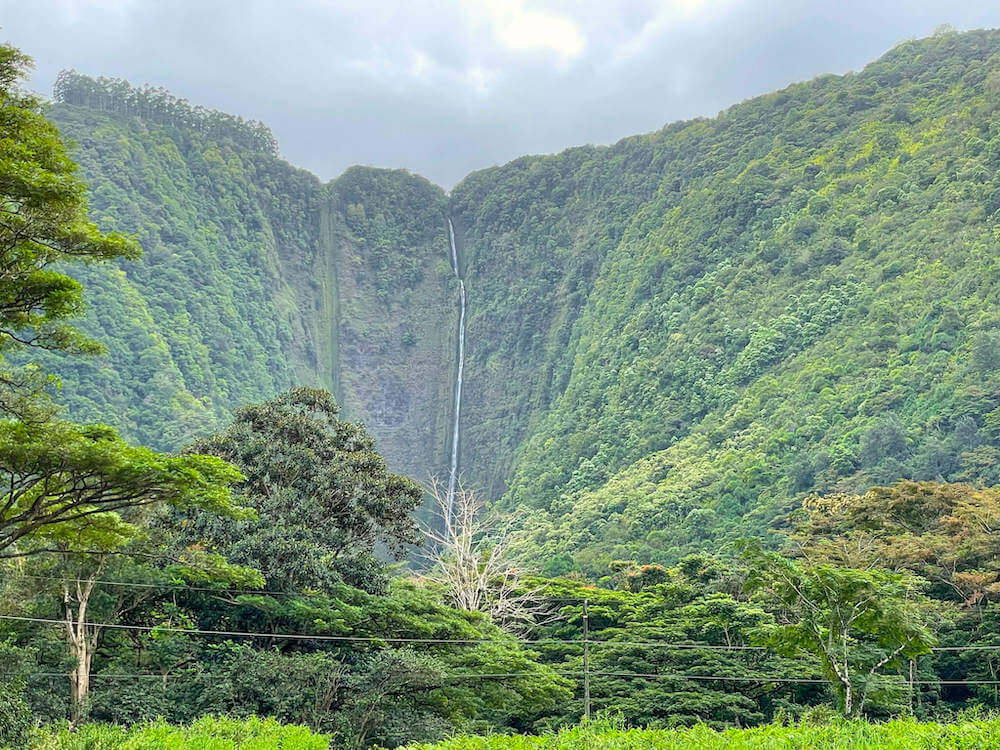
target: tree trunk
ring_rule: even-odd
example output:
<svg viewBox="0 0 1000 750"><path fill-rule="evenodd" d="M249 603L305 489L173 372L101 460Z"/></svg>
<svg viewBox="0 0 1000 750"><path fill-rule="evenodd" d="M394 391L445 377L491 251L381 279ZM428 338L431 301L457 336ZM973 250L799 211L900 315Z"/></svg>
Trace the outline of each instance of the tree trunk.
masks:
<svg viewBox="0 0 1000 750"><path fill-rule="evenodd" d="M86 718L90 687L90 676L93 653L90 640L85 633L74 641L70 644L76 664L70 674L71 698L71 722L73 726L78 726Z"/></svg>
<svg viewBox="0 0 1000 750"><path fill-rule="evenodd" d="M86 718L90 688L91 665L99 634L99 628L87 624L87 617L89 600L94 590L97 577L103 568L104 560L101 559L91 579L84 581L75 579L75 586L71 586L68 580L63 585L65 622L67 641L74 666L70 673L71 713L71 724L76 727Z"/></svg>

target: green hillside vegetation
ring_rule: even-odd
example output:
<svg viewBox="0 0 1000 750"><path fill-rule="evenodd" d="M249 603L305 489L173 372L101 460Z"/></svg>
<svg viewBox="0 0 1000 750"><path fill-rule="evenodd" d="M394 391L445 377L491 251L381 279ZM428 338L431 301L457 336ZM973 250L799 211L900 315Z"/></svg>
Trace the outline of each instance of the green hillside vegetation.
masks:
<svg viewBox="0 0 1000 750"><path fill-rule="evenodd" d="M804 492L860 489L901 478L999 482L1000 328L1000 212L1000 135L995 114L1000 86L1000 32L947 33L900 46L856 75L822 77L733 107L714 119L683 123L617 145L516 162L503 169L476 175L454 191L473 264L469 394L476 393L476 380L530 360L530 377L507 378L508 386L536 396L500 414L520 423L526 437L513 452L506 505L531 508L534 534L524 554L552 574L574 569L599 577L612 559L665 561L739 535L760 534ZM488 441L477 427L469 428L464 455ZM502 338L491 320L529 321ZM600 233L577 216L582 207L607 230ZM658 184L650 199L644 169L648 164ZM484 277L524 279L506 288ZM486 179L493 183L487 195L472 193Z"/></svg>
<svg viewBox="0 0 1000 750"><path fill-rule="evenodd" d="M857 74L823 77L736 105L715 118L681 123L604 148L579 147L554 156L529 157L470 175L449 195L406 172L354 168L327 185L279 160L261 126L190 108L161 92L67 74L51 114L76 147L99 225L137 234L147 253L140 263L80 272L93 297L87 330L109 346L107 359L57 364L70 414L84 420L110 414L126 436L173 448L221 423L237 405L268 397L296 382L332 389L351 418L365 420L395 468L423 479L447 466L458 293L449 268L446 218L453 216L470 301L460 463L465 477L508 507L528 508L533 534L524 558L549 572L603 576L614 558L666 562L748 532L761 534L809 491L857 490L902 478L995 483L1000 445L998 270L1000 31L979 31L906 42Z"/></svg>
<svg viewBox="0 0 1000 750"><path fill-rule="evenodd" d="M555 748L560 747L986 747L999 744L997 722L979 712L1000 709L995 653L1000 649L1000 474L1000 182L1000 32L947 33L902 45L857 75L826 77L616 145L523 159L472 175L450 195L409 172L355 167L327 185L281 161L267 127L189 105L162 91L64 73L51 107L17 89L30 60L0 45L0 245L5 270L0 309L0 745L14 748L291 747ZM463 490L424 568L393 566L422 538L416 516L427 494L412 478L445 468L456 352L457 285L449 259L447 220L454 220L469 305L461 464L488 499ZM47 115L75 138L97 225L88 222L85 187ZM61 375L60 414L45 391L48 370Z"/></svg>
<svg viewBox="0 0 1000 750"><path fill-rule="evenodd" d="M85 361L51 358L45 362L62 377L61 400L78 420L110 419L128 437L159 448L175 448L223 423L235 407L267 398L295 384L317 385L335 391L350 415L379 429L380 445L400 469L422 477L441 463L446 439L454 330L443 191L403 171L354 168L329 185L277 158L272 137L263 127L192 107L158 90L132 88L122 81L62 74L49 115L74 144L73 154L90 189L91 214L101 228L135 235L144 249L143 261L122 264L120 269L73 269L87 287L90 301L83 328L108 346L108 357ZM381 378L368 377L374 367Z"/></svg>

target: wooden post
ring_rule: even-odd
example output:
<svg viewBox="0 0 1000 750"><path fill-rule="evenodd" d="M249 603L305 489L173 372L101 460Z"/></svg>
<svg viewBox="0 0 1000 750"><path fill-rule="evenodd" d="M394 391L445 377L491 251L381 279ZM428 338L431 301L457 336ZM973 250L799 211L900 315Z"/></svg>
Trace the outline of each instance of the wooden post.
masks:
<svg viewBox="0 0 1000 750"><path fill-rule="evenodd" d="M584 718L588 721L591 717L590 677L589 662L589 611L588 606L589 602L585 599L583 603L582 625L583 647L584 691Z"/></svg>

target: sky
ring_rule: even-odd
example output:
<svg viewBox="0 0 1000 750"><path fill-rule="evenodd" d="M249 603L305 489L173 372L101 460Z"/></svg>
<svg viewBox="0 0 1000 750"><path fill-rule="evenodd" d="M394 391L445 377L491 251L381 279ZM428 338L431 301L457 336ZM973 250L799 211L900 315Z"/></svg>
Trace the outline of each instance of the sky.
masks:
<svg viewBox="0 0 1000 750"><path fill-rule="evenodd" d="M57 73L64 68L162 86L193 103L262 121L274 130L284 158L329 180L353 164L408 168L449 189L467 173L530 153L547 153L582 144L605 144L682 119L714 115L731 104L824 73L858 70L903 39L930 35L941 23L964 29L1000 26L1000 0L449 0L0 0L0 38L23 49L37 60L30 87L48 96Z"/></svg>

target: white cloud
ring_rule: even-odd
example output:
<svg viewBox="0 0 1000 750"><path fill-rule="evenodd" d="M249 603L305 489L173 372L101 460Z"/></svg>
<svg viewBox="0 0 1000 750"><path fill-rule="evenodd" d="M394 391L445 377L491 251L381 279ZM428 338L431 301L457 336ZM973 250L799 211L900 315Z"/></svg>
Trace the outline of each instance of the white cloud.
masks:
<svg viewBox="0 0 1000 750"><path fill-rule="evenodd" d="M575 22L566 16L549 11L528 9L521 0L488 0L484 8L492 24L496 38L502 44L513 51L548 51L554 53L565 61L578 57L586 49L586 42Z"/></svg>

